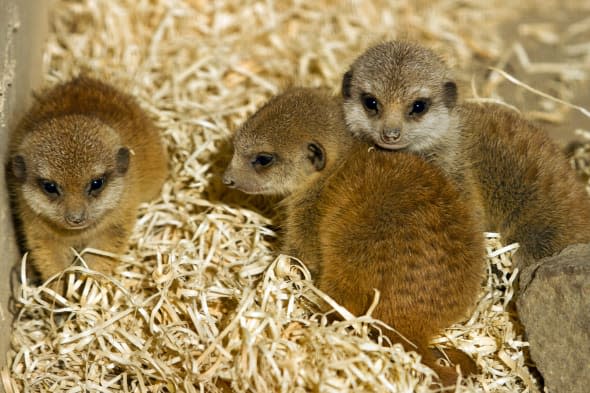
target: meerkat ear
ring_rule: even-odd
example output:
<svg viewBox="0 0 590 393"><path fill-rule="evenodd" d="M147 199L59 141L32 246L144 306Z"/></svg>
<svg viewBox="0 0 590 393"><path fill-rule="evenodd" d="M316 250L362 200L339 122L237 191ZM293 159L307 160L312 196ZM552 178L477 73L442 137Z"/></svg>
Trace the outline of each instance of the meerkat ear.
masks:
<svg viewBox="0 0 590 393"><path fill-rule="evenodd" d="M127 172L129 165L130 156L130 152L128 148L124 147L122 147L117 151L116 156L116 169L119 174L123 174Z"/></svg>
<svg viewBox="0 0 590 393"><path fill-rule="evenodd" d="M351 96L351 90L352 70L349 70L343 75L341 91L342 91L342 96L345 98L350 98Z"/></svg>
<svg viewBox="0 0 590 393"><path fill-rule="evenodd" d="M448 81L443 84L444 101L445 105L448 109L452 109L456 104L458 97L457 84L453 81Z"/></svg>
<svg viewBox="0 0 590 393"><path fill-rule="evenodd" d="M324 149L322 145L316 142L312 142L307 145L308 151L308 158L316 170L319 171L323 170L325 166L325 153Z"/></svg>
<svg viewBox="0 0 590 393"><path fill-rule="evenodd" d="M22 181L26 180L26 164L23 156L21 155L15 155L11 160L11 168L13 173L17 180Z"/></svg>

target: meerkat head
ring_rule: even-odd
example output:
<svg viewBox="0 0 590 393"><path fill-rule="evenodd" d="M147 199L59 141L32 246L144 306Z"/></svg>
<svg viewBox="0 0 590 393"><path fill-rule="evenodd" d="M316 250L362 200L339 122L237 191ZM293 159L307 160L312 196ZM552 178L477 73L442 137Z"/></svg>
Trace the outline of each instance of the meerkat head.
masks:
<svg viewBox="0 0 590 393"><path fill-rule="evenodd" d="M120 145L119 136L113 129L95 119L79 115L69 115L50 119L37 125L27 134L11 159L12 172L20 187L24 201L37 215L57 228L63 230L81 230L97 224L106 213L116 207L122 195L124 187L124 177L130 165L130 150Z"/></svg>
<svg viewBox="0 0 590 393"><path fill-rule="evenodd" d="M441 58L430 49L412 43L395 41L380 44L370 48L354 61L349 70L343 75L342 86L343 106L348 130L355 136L386 149L396 150L401 149L417 152L430 149L450 132L452 112L457 100L457 86L450 76L450 71Z"/></svg>
<svg viewBox="0 0 590 393"><path fill-rule="evenodd" d="M293 88L273 98L245 122L238 130L233 139L234 151L232 159L223 176L224 184L247 193L259 194L287 195L314 178L326 168L347 146L352 138L347 135L339 99L330 95L326 90L309 88Z"/></svg>

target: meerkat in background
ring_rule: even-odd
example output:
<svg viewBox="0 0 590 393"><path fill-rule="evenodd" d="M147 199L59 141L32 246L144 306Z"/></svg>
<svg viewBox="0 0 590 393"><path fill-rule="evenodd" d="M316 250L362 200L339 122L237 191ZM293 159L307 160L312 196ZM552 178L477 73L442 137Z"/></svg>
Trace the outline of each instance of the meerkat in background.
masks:
<svg viewBox="0 0 590 393"><path fill-rule="evenodd" d="M7 174L16 214L30 259L43 280L61 271L74 260L73 248L77 251L90 247L118 254L125 251L129 235L135 221L139 203L156 198L167 175L167 157L158 130L132 97L99 80L86 77L78 77L70 81L56 86L42 93L19 124L12 136ZM109 274L114 269L114 261L106 257L86 254L84 258L91 268Z"/></svg>
<svg viewBox="0 0 590 393"><path fill-rule="evenodd" d="M472 203L485 220L485 229L500 231L508 243L517 242L522 246L515 256L519 266L533 260L555 254L570 244L590 241L590 203L583 187L575 182L574 174L558 148L543 131L518 115L498 105L478 105L458 102L457 86L443 60L431 50L413 43L393 41L371 47L354 61L342 80L343 106L348 130L353 135L387 150L404 151L420 155L437 165L456 180L464 198Z"/></svg>
<svg viewBox="0 0 590 393"><path fill-rule="evenodd" d="M316 89L292 89L272 99L248 120L237 132L234 139L234 155L224 176L224 184L247 192L283 195L286 213L284 250L310 264L318 287L357 315L366 312L377 288L381 293L381 300L373 315L391 325L416 345L424 363L435 370L445 385L455 384L457 375L454 368L438 365L435 353L427 348L428 341L445 327L466 317L476 301L484 274L484 242L473 212L459 197L459 192L440 169L411 154L392 154L371 149L347 133L339 100L324 91ZM466 373L477 370L473 361L460 351L451 351L451 358ZM404 343L397 334L391 334L392 341Z"/></svg>
<svg viewBox="0 0 590 393"><path fill-rule="evenodd" d="M520 242L520 248L516 254L517 260L526 264L535 259L539 259L556 254L571 244L590 242L590 200L583 185L579 181L559 146L551 140L545 131L512 110L495 104L475 104L465 103L458 107L462 132L466 135L464 148L471 160L471 170L478 183L479 191L483 198L490 226L500 231L508 242Z"/></svg>

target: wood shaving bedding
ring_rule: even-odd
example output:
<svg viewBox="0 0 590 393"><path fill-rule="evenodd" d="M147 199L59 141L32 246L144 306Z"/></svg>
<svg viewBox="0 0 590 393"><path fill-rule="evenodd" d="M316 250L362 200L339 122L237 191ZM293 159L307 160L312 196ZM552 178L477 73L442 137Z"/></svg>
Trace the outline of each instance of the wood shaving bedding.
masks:
<svg viewBox="0 0 590 393"><path fill-rule="evenodd" d="M26 283L26 257L22 260L21 286L15 293L16 318L13 327L9 364L0 371L6 392L84 392L432 392L433 372L420 363L417 353L404 351L401 345L388 346L385 337L369 339L371 329L391 329L368 315L355 316L333 303L343 321L331 323L318 310L318 303L331 300L314 287L304 263L277 253L277 219L273 200L248 196L225 188L218 178L231 156L228 140L234 129L264 101L289 84L338 86L346 66L372 42L399 37L415 38L444 53L463 81L471 80L465 71L473 58L483 58L497 65L508 48L498 35L489 34L515 15L506 2L477 0L466 3L455 0L434 2L347 1L127 0L56 0L52 11L50 35L45 52L45 75L48 86L82 72L103 78L135 95L161 129L170 154L171 175L158 200L141 207L128 252L122 259L116 275L108 278L85 267L84 254L101 250L84 250L79 262L62 273L69 287L63 298L50 289L49 282L37 288ZM488 277L476 308L470 319L447 329L432 343L440 347L457 347L474 358L482 373L461 380L455 392L536 392L536 382L527 366L526 343L515 324L511 306L517 272L513 271L511 257L518 245L502 245L498 234L488 233ZM524 33L543 39L553 39L533 24ZM587 28L587 20L571 27L572 37ZM498 100L492 87L483 98Z"/></svg>

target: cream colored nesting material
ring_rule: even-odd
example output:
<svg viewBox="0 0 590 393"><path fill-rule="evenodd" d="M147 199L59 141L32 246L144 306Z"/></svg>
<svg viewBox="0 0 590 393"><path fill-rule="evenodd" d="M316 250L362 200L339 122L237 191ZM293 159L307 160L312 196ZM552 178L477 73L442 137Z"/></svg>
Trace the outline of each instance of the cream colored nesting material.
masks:
<svg viewBox="0 0 590 393"><path fill-rule="evenodd" d="M69 289L64 299L45 287L37 288L23 286L17 300L21 307L13 336L12 366L3 373L6 391L139 391L228 391L230 385L234 391L307 391L317 389L328 392L357 391L430 392L431 371L417 362L417 354L404 352L401 346L384 347L367 338L367 324L372 323L383 330L388 328L366 316L329 324L321 314L314 313L318 292L308 279L310 275L302 264L283 256L272 261L264 256L250 263L237 261L221 263L205 258L195 243L182 240L172 252L160 253L140 264L133 256L121 266L124 273L114 278L103 277L81 266L68 269ZM497 238L489 234L490 274L477 308L469 322L450 328L439 341L449 342L474 356L486 374L464 382L457 392L471 392L483 387L489 391L521 392L532 383L521 352L526 343L521 343L504 308L512 296L512 285L515 275L511 274L509 253L512 248L501 248ZM209 230L215 247L228 241L226 236L240 236L234 230L224 234L223 224ZM85 280L75 279L75 272L85 274Z"/></svg>
<svg viewBox="0 0 590 393"><path fill-rule="evenodd" d="M22 286L15 295L16 317L8 366L2 370L2 382L7 392L85 391L100 392L360 392L431 392L432 371L421 365L415 352L405 353L400 346L387 347L367 338L369 327L388 328L366 316L356 318L341 310L345 321L329 324L317 310L319 293L308 279L306 266L285 256L278 257L272 202L226 190L217 177L230 158L223 142L263 101L290 83L337 86L348 63L374 40L405 35L420 40L447 53L450 62L466 69L474 55L494 62L506 49L494 29L515 15L508 3L484 0L465 3L451 0L429 5L419 2L295 1L122 0L80 1L55 1L45 59L47 84L62 81L82 70L104 78L134 94L161 127L170 153L171 175L158 201L142 206L128 252L114 277L103 277L79 264L66 271L70 289L64 298L45 287ZM435 342L443 346L456 346L471 355L482 369L481 375L462 381L456 392L527 392L536 390L524 357L527 345L518 334L509 309L516 272L512 272L510 256L515 247L503 248L496 235L489 234L489 275L474 315L463 324L451 327Z"/></svg>

